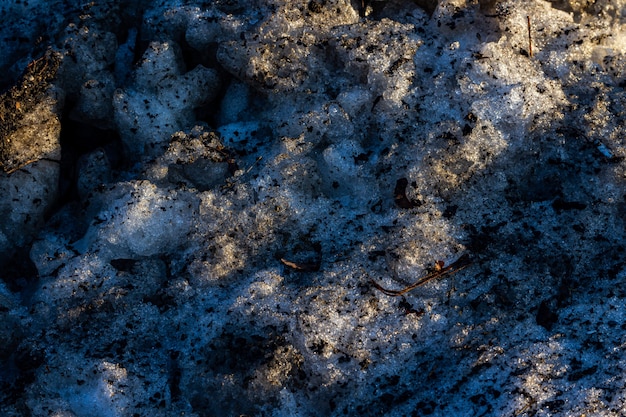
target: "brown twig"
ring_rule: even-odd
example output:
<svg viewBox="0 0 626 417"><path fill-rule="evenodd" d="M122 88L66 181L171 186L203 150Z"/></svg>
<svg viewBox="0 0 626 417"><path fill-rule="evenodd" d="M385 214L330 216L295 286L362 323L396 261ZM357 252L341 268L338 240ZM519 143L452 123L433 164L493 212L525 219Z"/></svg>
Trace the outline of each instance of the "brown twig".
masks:
<svg viewBox="0 0 626 417"><path fill-rule="evenodd" d="M528 37L529 47L529 57L532 58L533 56L532 46L531 27L530 17L531 16L527 15Z"/></svg>
<svg viewBox="0 0 626 417"><path fill-rule="evenodd" d="M389 296L400 296L424 284L429 281L454 273L468 266L471 262L470 258L468 254L464 254L459 259L447 266L438 269L421 278L413 284L400 290L390 290L383 287L373 280L371 280L373 286L380 291Z"/></svg>

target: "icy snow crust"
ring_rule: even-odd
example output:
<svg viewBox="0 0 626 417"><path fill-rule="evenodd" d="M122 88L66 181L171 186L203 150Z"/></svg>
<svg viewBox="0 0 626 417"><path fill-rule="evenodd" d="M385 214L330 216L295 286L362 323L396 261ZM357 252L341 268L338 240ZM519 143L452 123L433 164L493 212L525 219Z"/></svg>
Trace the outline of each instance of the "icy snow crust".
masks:
<svg viewBox="0 0 626 417"><path fill-rule="evenodd" d="M58 32L49 35L64 56L55 85L66 94L66 114L75 121L119 134L127 164L115 164L108 149L91 150L77 163L76 200L57 209L32 244L29 255L39 272L35 287L19 295L0 285L0 351L3 363L0 410L3 416L369 416L617 416L626 415L626 308L624 227L626 204L626 5L623 0L587 2L503 1L440 1L431 15L410 1L371 2L360 17L360 1L201 1L94 2L76 12L50 8ZM435 261L451 262L468 253L473 262L464 269L395 298L382 294L371 283L398 290L434 269ZM531 23L533 57L528 46L527 15ZM24 19L27 14L16 6L8 11Z"/></svg>

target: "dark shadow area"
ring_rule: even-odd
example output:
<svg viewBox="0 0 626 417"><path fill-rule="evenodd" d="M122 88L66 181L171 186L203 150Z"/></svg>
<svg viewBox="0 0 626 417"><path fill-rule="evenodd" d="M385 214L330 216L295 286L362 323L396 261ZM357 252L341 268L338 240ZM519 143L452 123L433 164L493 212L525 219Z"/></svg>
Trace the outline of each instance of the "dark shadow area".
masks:
<svg viewBox="0 0 626 417"><path fill-rule="evenodd" d="M82 122L74 120L68 116L72 108L71 104L67 106L61 121L62 127L60 139L62 152L60 185L58 205L59 209L68 203L80 201L77 189L77 181L80 174L79 163L81 158L98 149L104 150L111 172L124 170L129 168L123 150L123 145L119 136L115 130L104 130Z"/></svg>

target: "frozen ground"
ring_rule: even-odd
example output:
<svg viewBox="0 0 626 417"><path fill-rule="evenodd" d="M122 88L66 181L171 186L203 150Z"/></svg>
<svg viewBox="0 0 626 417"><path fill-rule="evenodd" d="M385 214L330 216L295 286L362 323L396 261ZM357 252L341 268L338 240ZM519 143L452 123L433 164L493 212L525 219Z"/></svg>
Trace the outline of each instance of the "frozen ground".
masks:
<svg viewBox="0 0 626 417"><path fill-rule="evenodd" d="M626 414L626 147L626 5L623 0L571 1L372 1L364 11L357 0L149 1L130 2L106 0L95 2L4 2L0 44L3 93L0 105L1 162L0 245L3 270L0 286L0 413L4 416L426 416L621 416ZM396 298L383 294L372 283L399 290L433 270L437 261L451 263L466 253L472 264Z"/></svg>

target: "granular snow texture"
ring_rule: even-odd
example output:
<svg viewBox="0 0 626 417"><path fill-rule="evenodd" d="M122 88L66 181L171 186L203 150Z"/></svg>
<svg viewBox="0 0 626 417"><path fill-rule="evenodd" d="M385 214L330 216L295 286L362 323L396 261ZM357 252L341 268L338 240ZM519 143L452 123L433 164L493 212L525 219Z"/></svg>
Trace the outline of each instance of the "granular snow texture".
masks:
<svg viewBox="0 0 626 417"><path fill-rule="evenodd" d="M571 1L365 1L355 0L153 1L131 2L108 0L86 4L38 2L0 7L13 20L0 45L7 52L0 66L6 73L2 85L23 86L11 68L36 60L45 41L60 60L43 109L34 105L31 116L15 113L15 102L3 95L0 122L28 120L59 105L61 162L44 155L11 153L12 168L1 175L0 249L14 255L0 257L6 271L0 284L0 413L5 416L426 416L621 416L626 414L626 4L623 0ZM436 277L397 297L380 289L399 290L430 274ZM5 36L23 26L25 30L23 45ZM37 227L23 230L25 216L38 218ZM54 177L36 167L56 165ZM464 268L447 269L461 258ZM40 185L52 177L59 185ZM49 19L48 32L38 29Z"/></svg>

